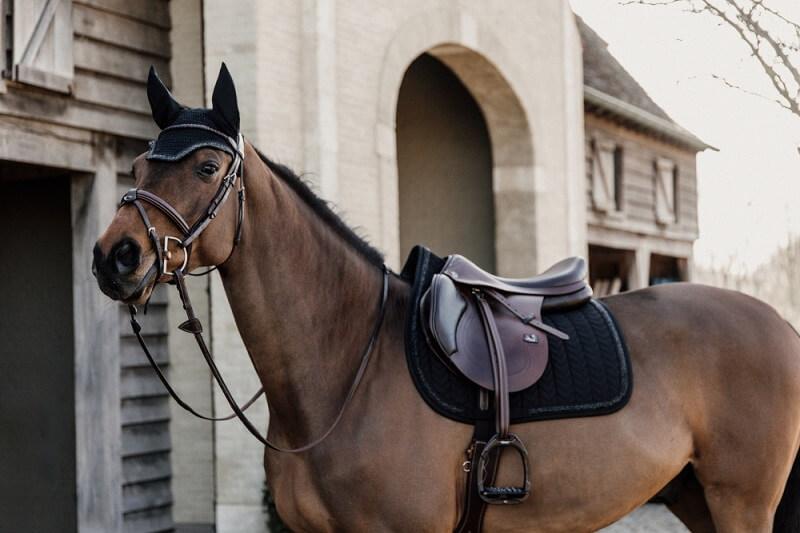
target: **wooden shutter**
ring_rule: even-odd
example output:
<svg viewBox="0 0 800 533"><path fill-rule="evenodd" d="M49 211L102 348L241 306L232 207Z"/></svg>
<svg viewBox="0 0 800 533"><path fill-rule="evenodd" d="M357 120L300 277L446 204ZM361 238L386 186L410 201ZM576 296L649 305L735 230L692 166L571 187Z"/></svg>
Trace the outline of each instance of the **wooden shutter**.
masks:
<svg viewBox="0 0 800 533"><path fill-rule="evenodd" d="M676 222L675 175L675 163L668 159L662 158L658 158L655 163L656 172L655 195L655 209L656 221L661 224L667 224Z"/></svg>
<svg viewBox="0 0 800 533"><path fill-rule="evenodd" d="M6 75L15 81L36 86L63 93L71 93L73 80L73 47L72 0L7 0L11 6L11 36L7 41L10 45L10 70Z"/></svg>
<svg viewBox="0 0 800 533"><path fill-rule="evenodd" d="M595 210L606 212L616 210L616 186L615 163L615 145L609 142L596 140L593 144L592 165L592 199Z"/></svg>

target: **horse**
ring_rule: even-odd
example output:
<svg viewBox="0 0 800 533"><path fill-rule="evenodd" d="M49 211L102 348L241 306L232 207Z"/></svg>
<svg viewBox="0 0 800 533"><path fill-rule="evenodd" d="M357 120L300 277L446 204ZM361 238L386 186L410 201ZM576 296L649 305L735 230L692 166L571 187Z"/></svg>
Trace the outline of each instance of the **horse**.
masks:
<svg viewBox="0 0 800 533"><path fill-rule="evenodd" d="M464 507L464 451L473 427L441 417L423 402L410 377L404 354L403 327L411 289L407 280L385 269L382 256L354 231L291 170L268 159L237 134L239 119L232 79L221 71L210 111L181 108L158 80L147 85L155 120L163 130L151 151L136 158L131 165L137 190L162 200L200 232L192 234L191 246L180 246L180 237L162 245L152 237L182 231L174 216L150 202L124 202L94 248L93 269L100 288L113 299L132 305L146 304L156 284L171 281L170 271L217 267L241 335L267 397L269 413L268 439L288 448L314 444L300 453L284 453L265 447L264 469L280 517L294 531L452 531ZM770 306L735 291L677 282L620 294L603 299L621 326L628 345L635 384L628 405L611 415L522 423L511 428L528 446L532 496L517 506L488 506L483 523L485 531L594 531L612 523L653 498L660 498L692 532L738 532L799 531L800 523L800 337ZM189 144L184 153L157 157L162 136L178 138L187 131L174 125L175 117L189 112L211 117L230 131L213 142ZM237 168L246 188L246 214L241 203L220 201L222 184ZM504 460L499 465L498 482L513 484L520 465ZM369 364L363 364L364 345L371 344Z"/></svg>

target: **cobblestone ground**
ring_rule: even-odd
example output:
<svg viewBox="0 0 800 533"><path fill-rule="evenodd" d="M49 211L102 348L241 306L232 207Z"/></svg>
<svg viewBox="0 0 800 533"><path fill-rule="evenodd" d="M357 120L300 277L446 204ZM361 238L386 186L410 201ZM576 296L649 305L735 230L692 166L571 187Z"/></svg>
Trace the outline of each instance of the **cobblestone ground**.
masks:
<svg viewBox="0 0 800 533"><path fill-rule="evenodd" d="M621 520L610 526L601 530L597 533L686 533L688 531L679 520L667 510L664 505L648 504L643 506Z"/></svg>

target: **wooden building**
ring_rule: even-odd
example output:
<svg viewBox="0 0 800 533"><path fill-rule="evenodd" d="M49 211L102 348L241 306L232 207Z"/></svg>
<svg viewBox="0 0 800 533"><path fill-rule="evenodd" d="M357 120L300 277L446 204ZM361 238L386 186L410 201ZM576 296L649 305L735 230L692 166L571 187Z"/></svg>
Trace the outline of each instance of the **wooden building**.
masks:
<svg viewBox="0 0 800 533"><path fill-rule="evenodd" d="M123 190L131 187L130 164L157 132L151 118L143 84L152 63L170 80L170 21L167 3L161 0L4 0L0 40L3 45L0 97L0 220L4 229L0 236L0 285L4 299L0 307L0 391L0 416L4 429L0 434L0 531L142 531L172 528L170 478L169 406L163 391L155 386L125 319L125 310L100 294L90 271L92 246L112 217ZM161 295L153 301L148 337L158 348L166 345L166 299Z"/></svg>
<svg viewBox="0 0 800 533"><path fill-rule="evenodd" d="M576 19L583 44L585 131L587 233L590 280L596 294L600 296L671 281L688 281L690 277L693 245L698 236L696 154L711 147L680 126L666 114L609 52L606 43L578 17Z"/></svg>

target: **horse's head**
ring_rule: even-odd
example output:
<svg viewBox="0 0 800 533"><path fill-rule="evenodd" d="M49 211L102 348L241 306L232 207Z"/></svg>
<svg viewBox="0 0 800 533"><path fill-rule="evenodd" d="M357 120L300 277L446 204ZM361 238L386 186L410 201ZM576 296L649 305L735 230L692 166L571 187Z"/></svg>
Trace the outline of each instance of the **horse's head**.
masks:
<svg viewBox="0 0 800 533"><path fill-rule="evenodd" d="M162 130L157 140L152 142L149 151L134 160L132 170L136 188L125 194L117 214L94 248L93 272L102 291L111 298L133 304L146 302L157 282L166 281L176 268L185 273L201 266L219 265L228 258L238 237L243 197L241 173L244 146L239 130L239 115L234 85L227 69L223 63L212 97L213 109L188 109L177 103L151 67L148 83L148 93L154 120ZM239 181L239 203L224 201Z"/></svg>

